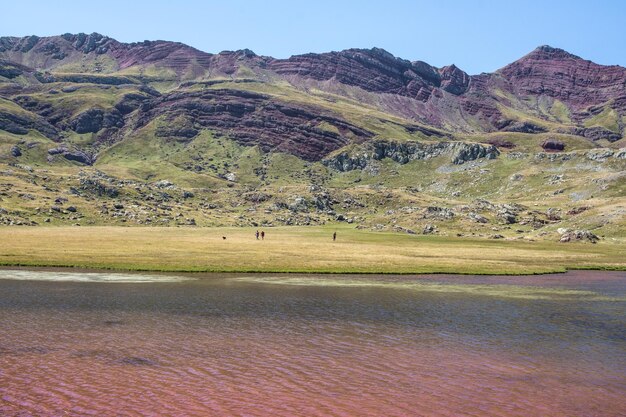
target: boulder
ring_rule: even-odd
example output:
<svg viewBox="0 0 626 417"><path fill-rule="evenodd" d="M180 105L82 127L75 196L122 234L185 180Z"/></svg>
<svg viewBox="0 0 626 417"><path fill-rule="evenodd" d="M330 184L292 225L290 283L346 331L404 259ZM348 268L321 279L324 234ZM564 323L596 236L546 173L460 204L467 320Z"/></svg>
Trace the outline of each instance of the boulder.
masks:
<svg viewBox="0 0 626 417"><path fill-rule="evenodd" d="M174 184L168 180L166 179L162 179L164 180L160 180L154 183L155 187L162 189L169 189L174 188Z"/></svg>
<svg viewBox="0 0 626 417"><path fill-rule="evenodd" d="M435 226L431 224L426 224L428 225L425 225L422 231L422 234L431 234L436 233L436 226Z"/></svg>
<svg viewBox="0 0 626 417"><path fill-rule="evenodd" d="M295 196L288 205L289 210L293 211L294 212L304 212L308 211L308 207L307 200L303 197L299 196Z"/></svg>
<svg viewBox="0 0 626 417"><path fill-rule="evenodd" d="M475 222L483 224L488 223L488 219L485 217L479 214L474 212L470 212L469 214L468 212L468 217Z"/></svg>
<svg viewBox="0 0 626 417"><path fill-rule="evenodd" d="M565 143L559 140L555 139L548 139L543 142L541 146L544 150L549 151L563 151L565 148Z"/></svg>
<svg viewBox="0 0 626 417"><path fill-rule="evenodd" d="M10 151L12 157L20 157L22 154L22 152L19 146L16 145L12 147Z"/></svg>

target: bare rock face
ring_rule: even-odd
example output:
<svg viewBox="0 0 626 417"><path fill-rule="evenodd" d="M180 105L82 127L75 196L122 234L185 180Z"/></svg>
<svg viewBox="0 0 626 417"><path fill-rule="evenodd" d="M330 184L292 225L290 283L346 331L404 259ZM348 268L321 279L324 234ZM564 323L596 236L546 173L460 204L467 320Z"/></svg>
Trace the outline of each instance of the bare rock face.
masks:
<svg viewBox="0 0 626 417"><path fill-rule="evenodd" d="M104 128L117 127L123 126L124 122L121 113L115 109L110 112L105 112L104 110L97 108L92 108L78 115L75 119L71 120L71 128L78 133L95 133Z"/></svg>
<svg viewBox="0 0 626 417"><path fill-rule="evenodd" d="M481 158L492 159L496 158L500 153L494 145L486 145L457 142L442 142L434 143L406 142L374 141L359 149L350 153L342 152L332 157L324 159L322 163L330 168L343 172L359 169L365 169L372 160L376 161L388 158L400 164L405 164L414 160L424 160L444 155L450 155L452 163L458 165Z"/></svg>
<svg viewBox="0 0 626 417"><path fill-rule="evenodd" d="M441 76L441 83L440 87L444 90L455 95L460 95L466 92L469 86L470 80L470 76L466 73L454 65L442 67L439 72Z"/></svg>
<svg viewBox="0 0 626 417"><path fill-rule="evenodd" d="M511 120L506 120L496 125L501 131L508 132L530 133L532 134L537 133L541 133L546 132L546 129L542 127L526 121L522 122L518 122Z"/></svg>
<svg viewBox="0 0 626 417"><path fill-rule="evenodd" d="M143 102L151 98L150 96L142 94L134 93L128 93L117 103L115 104L115 108L123 115L128 114L136 110L140 107ZM155 96L159 96L156 93Z"/></svg>
<svg viewBox="0 0 626 417"><path fill-rule="evenodd" d="M500 153L494 145L487 146L479 144L473 144L463 143L456 146L455 153L453 159L453 163L459 165L469 161L473 161L482 158L491 159L495 159Z"/></svg>
<svg viewBox="0 0 626 417"><path fill-rule="evenodd" d="M23 66L6 60L0 59L0 77L4 77L8 79L13 79L21 75L29 70Z"/></svg>
<svg viewBox="0 0 626 417"><path fill-rule="evenodd" d="M603 139L605 139L610 142L614 142L621 139L622 137L621 135L605 128L598 126L587 128L577 128L565 129L561 132L566 133L584 137L592 141L597 141Z"/></svg>
<svg viewBox="0 0 626 417"><path fill-rule="evenodd" d="M541 46L526 56L498 71L510 84L517 93L524 95L545 95L557 99L570 105L574 108L579 109L595 104L600 104L625 94L624 80L626 79L626 68L618 66L605 66L596 64L569 53L561 49L545 46Z"/></svg>
<svg viewBox="0 0 626 417"><path fill-rule="evenodd" d="M193 119L196 125L227 135L239 143L246 146L258 145L265 151L274 150L289 153L310 161L318 160L334 150L344 146L352 140L359 142L372 137L372 133L349 123L338 116L322 109L278 102L266 95L236 90L208 90L199 92L188 92L174 93L160 97L142 105L139 115L137 127L142 127L158 116L163 115L172 120L177 117L188 117ZM326 129L324 125L334 126L332 130Z"/></svg>
<svg viewBox="0 0 626 417"><path fill-rule="evenodd" d="M30 129L37 130L50 139L58 139L58 130L41 117L34 114L17 113L6 111L0 109L0 129L8 132L20 135L24 135L28 133Z"/></svg>
<svg viewBox="0 0 626 417"><path fill-rule="evenodd" d="M333 80L339 83L360 87L368 91L395 94L409 97L422 101L427 101L433 90L441 85L441 77L436 68L422 62L412 62L398 58L379 48L371 49L351 49L339 52L334 52L322 54L309 54L294 56L285 60L274 60L269 63L268 68L283 76L294 76L313 79L322 81ZM464 79L455 68L445 72L447 85L452 90L459 90L458 83L463 84Z"/></svg>
<svg viewBox="0 0 626 417"><path fill-rule="evenodd" d="M71 149L62 144L62 146L51 148L47 151L50 156L59 155L70 161L75 161L87 165L92 165L96 159L95 155L86 151L78 149Z"/></svg>

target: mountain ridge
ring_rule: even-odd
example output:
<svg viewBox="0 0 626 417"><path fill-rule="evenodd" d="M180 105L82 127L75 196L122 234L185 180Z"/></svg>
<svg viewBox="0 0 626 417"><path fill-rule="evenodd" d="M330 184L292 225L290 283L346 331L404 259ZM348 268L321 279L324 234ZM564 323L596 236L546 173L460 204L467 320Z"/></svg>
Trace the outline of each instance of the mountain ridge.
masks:
<svg viewBox="0 0 626 417"><path fill-rule="evenodd" d="M626 159L626 69L619 66L602 66L551 46L542 46L494 72L470 75L453 64L438 68L427 63L399 58L380 48L354 48L341 51L295 55L284 60L258 55L247 49L209 54L179 42L159 41L123 43L99 34L69 34L53 37L0 37L0 224L52 224L273 225L299 225L347 222L363 229L535 239L556 237L559 229L570 239L594 239L603 235L619 238L626 232L624 210Z"/></svg>
<svg viewBox="0 0 626 417"><path fill-rule="evenodd" d="M245 48L234 50L224 50L216 52L207 52L179 41L170 41L162 39L127 42L119 41L113 38L96 32L88 33L65 33L61 35L41 36L35 35L21 36L0 36L0 52L17 46L25 52L33 48L37 42L55 41L61 38L71 43L76 43L78 48L87 53L94 51L98 53L105 53L109 48L108 44L130 48L160 45L164 44L183 48L211 56L226 53L241 52L273 60L284 60L305 55L316 55L333 54L351 51L361 51L378 52L403 61L414 63L425 63L421 60L412 61L395 56L383 48L375 46L370 48L347 48L349 49L294 54L286 58L275 58L271 56L258 55L252 50ZM518 59L519 60L534 54L541 54L553 57L567 58L589 62L593 62L571 53L561 48L545 44L537 47ZM595 64L605 67L616 67L625 68L618 64ZM484 72L468 75L475 76L497 72L498 70L491 72ZM451 63L438 68L457 65Z"/></svg>
<svg viewBox="0 0 626 417"><path fill-rule="evenodd" d="M514 131L531 133L552 131L614 141L623 136L626 111L626 69L619 66L604 66L592 63L558 48L544 45L493 73L469 75L453 64L438 68L421 61L409 61L395 56L381 48L354 48L337 52L301 54L284 59L260 56L247 49L209 54L179 42L157 41L122 43L103 35L94 33L46 37L0 37L0 58L5 62L0 73L8 81L26 73L30 74L31 82L0 84L0 92L4 97L32 110L40 107L10 91L38 83L71 82L78 84L143 85L172 84L161 92L166 93L197 82L247 81L277 85L285 81L300 91L312 88L362 102L392 116L454 134ZM48 120L54 125L59 123L55 120ZM605 113L609 116L595 117Z"/></svg>

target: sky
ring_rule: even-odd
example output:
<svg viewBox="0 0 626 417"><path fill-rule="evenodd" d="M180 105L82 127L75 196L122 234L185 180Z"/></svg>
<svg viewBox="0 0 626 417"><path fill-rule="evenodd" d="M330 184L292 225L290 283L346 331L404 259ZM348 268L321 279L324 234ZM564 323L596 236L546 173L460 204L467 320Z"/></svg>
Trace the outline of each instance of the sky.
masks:
<svg viewBox="0 0 626 417"><path fill-rule="evenodd" d="M204 1L196 0L162 1L158 0L54 1L2 0L0 36L57 35L64 33L97 32L124 42L162 39L182 42L207 52L248 48L259 54L282 58L301 53L337 51L342 49L380 47L403 59L425 61L438 67L453 63L470 74L493 71L521 57L542 44L557 47L598 63L626 65L626 0L542 0L497 1L485 0L464 1L458 0L397 0L375 1L368 0L250 1L238 0Z"/></svg>

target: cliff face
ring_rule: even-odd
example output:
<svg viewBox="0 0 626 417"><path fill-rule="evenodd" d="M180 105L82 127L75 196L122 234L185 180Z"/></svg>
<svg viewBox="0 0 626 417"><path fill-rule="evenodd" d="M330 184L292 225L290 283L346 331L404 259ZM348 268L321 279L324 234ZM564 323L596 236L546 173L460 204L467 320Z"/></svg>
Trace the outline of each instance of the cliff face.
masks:
<svg viewBox="0 0 626 417"><path fill-rule="evenodd" d="M371 161L379 161L387 158L399 164L405 164L414 160L424 160L446 155L450 156L450 162L456 165L461 165L467 162L479 159L495 159L500 153L495 145L488 145L474 144L459 142L442 142L430 144L412 143L396 143L384 141L373 141L355 151L349 152L343 152L323 160L324 165L341 172L366 169Z"/></svg>
<svg viewBox="0 0 626 417"><path fill-rule="evenodd" d="M179 121L168 128L160 126L157 135L191 138L204 129L227 136L242 144L290 153L306 160L319 160L343 146L362 143L372 138L393 140L432 137L449 138L461 133L482 134L497 132L570 134L592 141L617 142L624 136L626 119L626 69L618 66L602 66L555 48L543 46L494 73L471 76L454 65L437 68L423 62L400 59L381 49L350 49L338 52L298 55L284 60L260 56L249 50L227 51L212 55L181 43L162 41L126 43L95 33L46 37L0 37L0 100L0 130L24 135L33 130L56 141L64 141L67 135L93 133L92 145L102 147L122 139L159 120Z"/></svg>
<svg viewBox="0 0 626 417"><path fill-rule="evenodd" d="M138 114L137 128L143 127L159 116L169 121L186 119L181 128L157 131L157 135L191 137L195 136L201 128L205 128L229 137L242 145L259 145L262 150L285 152L299 157L305 160L318 160L324 155L346 145L351 141L361 142L373 136L371 132L356 126L320 108L303 106L279 102L266 95L256 93L233 90L195 92L177 92L161 96L142 105Z"/></svg>
<svg viewBox="0 0 626 417"><path fill-rule="evenodd" d="M408 97L421 101L427 101L434 89L441 85L441 76L437 69L422 62L411 62L397 58L382 49L375 48L370 50L360 49L354 49L323 54L310 54L295 56L285 60L275 60L270 62L269 68L279 74L286 77L310 78L321 81L333 80L338 83L358 87L371 92L394 94Z"/></svg>

